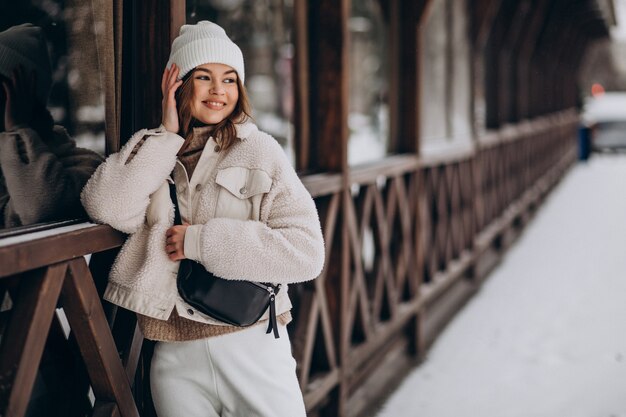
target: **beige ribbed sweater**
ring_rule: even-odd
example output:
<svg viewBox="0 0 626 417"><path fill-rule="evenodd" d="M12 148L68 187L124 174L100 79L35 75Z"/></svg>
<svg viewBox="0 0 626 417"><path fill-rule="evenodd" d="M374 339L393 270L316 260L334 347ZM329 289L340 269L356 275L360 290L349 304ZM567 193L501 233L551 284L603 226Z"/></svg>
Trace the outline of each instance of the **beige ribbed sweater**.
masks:
<svg viewBox="0 0 626 417"><path fill-rule="evenodd" d="M158 341L187 341L222 335L235 332L245 328L234 326L225 326L204 324L180 317L174 308L171 315L167 321L156 319L139 314L137 315L139 326L146 339ZM213 140L209 138L210 132L203 129L196 131L199 133L193 136L184 154L179 156L179 160L184 165L189 177L191 177L204 148L208 142ZM279 323L285 325L289 323L292 318L291 313L288 311L276 317ZM215 143L211 143L208 152L219 152L219 148L214 147ZM258 322L254 325L267 324L267 320Z"/></svg>

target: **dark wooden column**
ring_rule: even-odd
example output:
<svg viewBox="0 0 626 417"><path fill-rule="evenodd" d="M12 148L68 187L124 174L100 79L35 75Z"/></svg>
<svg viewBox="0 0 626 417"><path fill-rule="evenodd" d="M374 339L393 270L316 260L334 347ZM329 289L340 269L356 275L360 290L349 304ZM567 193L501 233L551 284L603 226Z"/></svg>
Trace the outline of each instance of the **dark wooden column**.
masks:
<svg viewBox="0 0 626 417"><path fill-rule="evenodd" d="M395 123L398 130L392 129L392 141L395 141L395 151L402 153L410 153L419 154L419 141L421 106L421 76L422 72L421 57L423 30L433 4L432 0L397 0L397 7L393 8L393 14L391 22L392 37L397 37L396 46L398 53L393 55L397 58L397 70L392 74L392 78L397 80L397 102L395 111L391 110L399 120Z"/></svg>
<svg viewBox="0 0 626 417"><path fill-rule="evenodd" d="M122 124L122 129L126 134L122 139L122 145L128 138L128 134L145 127L149 128L158 126L161 122L161 93L160 86L162 74L168 59L172 40L178 34L178 30L185 20L185 0L164 1L160 0L150 0L136 1L125 2L125 16L129 24L124 28L128 35L125 61L127 80L124 84L127 90L131 92L131 96L126 95L121 107L126 119Z"/></svg>
<svg viewBox="0 0 626 417"><path fill-rule="evenodd" d="M559 33L558 38L555 43L554 53L552 59L552 65L548 70L548 78L551 83L550 94L547 101L548 111L552 112L564 109L562 101L565 88L563 83L566 78L566 73L571 70L564 63L563 57L571 52L567 49L571 46L571 39L576 38L580 30L580 23L578 15L574 15L564 24L564 28ZM576 88L576 85L567 87Z"/></svg>
<svg viewBox="0 0 626 417"><path fill-rule="evenodd" d="M322 0L309 3L310 94L311 145L309 167L318 172L345 172L347 168L347 150L348 130L347 125L349 85L348 36L347 20L349 15L349 0L334 1L330 0Z"/></svg>
<svg viewBox="0 0 626 417"><path fill-rule="evenodd" d="M551 6L549 13L541 33L538 38L535 50L531 57L531 63L538 70L530 76L532 85L530 99L530 114L535 116L549 112L554 110L553 98L554 79L551 75L556 64L554 62L557 49L561 47L562 40L568 30L568 26L574 18L574 12L580 3L574 3L563 0L555 0Z"/></svg>
<svg viewBox="0 0 626 417"><path fill-rule="evenodd" d="M555 52L560 45L559 44L564 33L570 24L570 7L559 1L557 9L551 15L539 39L539 45L533 58L540 69L540 73L533 74L534 80L531 99L534 117L552 112L553 102L553 90L554 86L552 77L553 71L556 65L555 59Z"/></svg>
<svg viewBox="0 0 626 417"><path fill-rule="evenodd" d="M558 98L560 108L564 109L574 107L579 104L579 92L578 77L580 64L578 56L584 56L587 44L595 39L609 36L608 30L604 19L597 9L591 3L581 4L572 20L576 23L558 51L557 60L561 69L559 74L555 74L555 80L560 90Z"/></svg>
<svg viewBox="0 0 626 417"><path fill-rule="evenodd" d="M484 55L485 75L486 121L487 128L498 128L501 124L503 117L503 108L502 103L505 101L509 90L502 87L506 82L506 77L510 70L510 63L506 58L508 57L507 50L510 46L506 42L512 27L512 22L515 18L515 15L518 3L509 1L504 1L501 5L495 19L487 41Z"/></svg>
<svg viewBox="0 0 626 417"><path fill-rule="evenodd" d="M115 153L120 148L120 128L122 93L122 52L123 30L123 4L122 0L116 0L103 3L105 9L106 23L103 48L107 52L103 58L104 67L105 97L105 105L106 135L105 154Z"/></svg>
<svg viewBox="0 0 626 417"><path fill-rule="evenodd" d="M502 0L477 0L468 2L471 19L472 63L471 67L472 79L472 89L471 112L473 114L472 131L474 136L484 131L486 124L485 72L484 59L487 42L493 27L495 19L502 4Z"/></svg>
<svg viewBox="0 0 626 417"><path fill-rule="evenodd" d="M531 63L530 61L536 47L538 38L545 23L549 9L552 0L535 0L533 4L530 21L523 34L520 49L517 58L516 66L518 69L518 81L519 91L518 89L517 120L530 117L529 100L530 95L529 91L531 87L530 82Z"/></svg>
<svg viewBox="0 0 626 417"><path fill-rule="evenodd" d="M322 0L308 2L308 98L310 129L306 166L308 171L341 175L341 183L339 217L340 230L332 235L332 241L325 243L333 248L327 260L326 279L326 294L330 316L339 321L339 326L335 326L334 340L340 368L345 363L348 343L343 336L346 328L349 269L349 258L348 233L345 220L346 201L350 196L349 191L347 154L348 130L347 124L349 91L348 28L350 4L349 0ZM343 415L348 397L347 385L340 375L337 384L328 395L328 401L319 414L324 415ZM318 209L322 213L331 213L332 198L318 201Z"/></svg>
<svg viewBox="0 0 626 417"><path fill-rule="evenodd" d="M579 78L579 69L582 63L583 58L590 42L589 38L585 36L581 36L576 48L573 51L570 59L571 67L576 69L572 71L570 83L571 88L568 95L568 101L571 106L576 106L579 102L578 84Z"/></svg>
<svg viewBox="0 0 626 417"><path fill-rule="evenodd" d="M294 86L294 118L296 145L296 169L301 172L310 170L310 163L311 139L310 134L311 129L309 117L310 117L310 101L309 93L310 89L309 80L309 49L308 45L309 33L307 0L294 0L294 21L293 30L295 50L293 69L294 78L293 82Z"/></svg>
<svg viewBox="0 0 626 417"><path fill-rule="evenodd" d="M516 3L512 18L499 59L500 76L499 99L500 124L517 121L516 109L518 88L516 57L519 52L520 40L530 20L532 4L532 0L523 0Z"/></svg>

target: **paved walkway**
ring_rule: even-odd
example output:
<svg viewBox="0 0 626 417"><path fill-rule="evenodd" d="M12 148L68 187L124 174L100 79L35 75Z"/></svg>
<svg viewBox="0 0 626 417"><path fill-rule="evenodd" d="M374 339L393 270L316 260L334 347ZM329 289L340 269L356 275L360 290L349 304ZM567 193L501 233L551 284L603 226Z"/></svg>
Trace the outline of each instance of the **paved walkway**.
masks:
<svg viewBox="0 0 626 417"><path fill-rule="evenodd" d="M590 161L576 165L551 194L516 244L484 284L480 291L453 320L436 341L423 364L409 375L379 413L379 417L626 417L626 156L594 155Z"/></svg>

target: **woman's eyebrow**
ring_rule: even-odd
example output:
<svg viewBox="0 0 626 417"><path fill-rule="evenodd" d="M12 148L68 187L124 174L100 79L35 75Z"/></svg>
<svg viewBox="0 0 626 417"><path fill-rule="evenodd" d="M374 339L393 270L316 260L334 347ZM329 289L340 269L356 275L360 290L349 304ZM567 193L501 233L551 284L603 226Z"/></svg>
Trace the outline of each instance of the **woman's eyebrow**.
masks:
<svg viewBox="0 0 626 417"><path fill-rule="evenodd" d="M207 73L211 75L213 74L211 70L204 68L196 68L195 71L202 71ZM233 69L226 71L222 74L225 75L233 73L235 73L237 72Z"/></svg>

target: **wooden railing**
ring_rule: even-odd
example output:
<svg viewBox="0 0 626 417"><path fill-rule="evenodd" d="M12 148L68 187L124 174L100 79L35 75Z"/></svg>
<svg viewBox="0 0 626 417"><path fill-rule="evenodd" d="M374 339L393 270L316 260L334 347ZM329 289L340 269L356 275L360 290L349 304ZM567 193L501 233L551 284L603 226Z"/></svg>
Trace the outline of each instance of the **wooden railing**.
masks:
<svg viewBox="0 0 626 417"><path fill-rule="evenodd" d="M351 171L348 176L323 174L302 178L318 205L326 246L326 266L317 280L289 287L294 304L294 321L290 327L297 372L310 415L347 416L359 415L388 389L388 382L420 358L450 316L471 295L521 229L543 197L575 160L575 130L579 119L575 113L565 112L511 127L481 139L472 151L433 158L399 155ZM2 416L23 416L28 405L37 373L55 375L49 382L64 378L66 396L72 396L66 415L128 416L153 415L147 382L151 344L142 340L132 313L99 301L110 263L125 237L105 226L96 226L44 238L0 246L0 297L9 294L13 307L1 313L0 412ZM56 367L45 362L51 357L58 362ZM85 258L92 253L89 272ZM63 322L66 315L70 331Z"/></svg>

